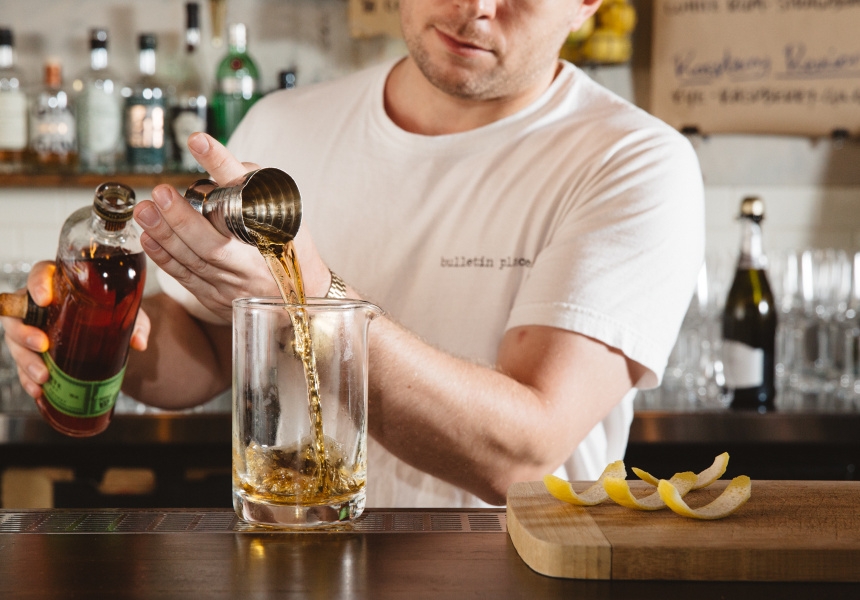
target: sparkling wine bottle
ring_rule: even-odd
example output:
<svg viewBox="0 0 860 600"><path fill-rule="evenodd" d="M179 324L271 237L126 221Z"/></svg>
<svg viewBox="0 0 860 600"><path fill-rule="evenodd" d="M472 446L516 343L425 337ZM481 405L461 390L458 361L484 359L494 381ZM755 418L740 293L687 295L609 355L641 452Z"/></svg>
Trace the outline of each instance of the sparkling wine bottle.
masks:
<svg viewBox="0 0 860 600"><path fill-rule="evenodd" d="M734 279L726 300L722 322L722 353L726 395L732 409L744 409L765 412L773 410L776 393L775 380L775 343L777 322L776 307L767 276L767 262L762 243L761 222L764 216L764 203L759 197L747 197L742 200L740 218L742 229L741 249Z"/></svg>

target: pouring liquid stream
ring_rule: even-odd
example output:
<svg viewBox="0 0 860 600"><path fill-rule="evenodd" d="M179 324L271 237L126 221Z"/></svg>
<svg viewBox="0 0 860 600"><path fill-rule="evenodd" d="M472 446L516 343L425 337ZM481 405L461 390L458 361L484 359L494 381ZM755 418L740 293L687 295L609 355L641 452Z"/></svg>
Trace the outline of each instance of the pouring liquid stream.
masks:
<svg viewBox="0 0 860 600"><path fill-rule="evenodd" d="M254 442L245 449L246 460L251 481L247 482L246 491L271 500L293 495L305 503L328 502L333 498L350 495L363 486L364 481L345 469L340 449L327 444L324 436L320 384L307 313L300 308L290 313L294 331L294 349L303 366L307 389L311 436L310 443L289 448L265 447ZM283 243L262 231L251 231L257 246L277 284L282 298L286 303L303 305L306 301L300 267L292 240Z"/></svg>

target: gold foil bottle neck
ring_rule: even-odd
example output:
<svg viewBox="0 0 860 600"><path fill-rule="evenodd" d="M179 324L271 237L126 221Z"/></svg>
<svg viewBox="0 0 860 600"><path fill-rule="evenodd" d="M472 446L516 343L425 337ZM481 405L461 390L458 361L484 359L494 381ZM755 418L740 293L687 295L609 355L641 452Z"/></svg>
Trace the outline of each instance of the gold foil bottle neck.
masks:
<svg viewBox="0 0 860 600"><path fill-rule="evenodd" d="M753 219L757 222L762 220L764 217L764 201L758 196L748 196L743 199L741 203L740 217Z"/></svg>

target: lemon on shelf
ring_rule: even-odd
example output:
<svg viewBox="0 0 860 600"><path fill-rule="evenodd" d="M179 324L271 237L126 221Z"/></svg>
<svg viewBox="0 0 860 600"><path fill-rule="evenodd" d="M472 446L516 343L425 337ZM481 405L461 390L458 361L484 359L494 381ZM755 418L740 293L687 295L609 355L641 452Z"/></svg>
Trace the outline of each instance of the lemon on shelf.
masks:
<svg viewBox="0 0 860 600"><path fill-rule="evenodd" d="M577 64L620 64L631 60L633 50L631 35L637 23L637 12L628 0L605 0L596 13L591 17L577 30L570 33L559 53L561 58Z"/></svg>
<svg viewBox="0 0 860 600"><path fill-rule="evenodd" d="M634 30L637 20L636 10L625 0L615 0L602 4L598 11L601 26L609 29L623 35L629 34Z"/></svg>
<svg viewBox="0 0 860 600"><path fill-rule="evenodd" d="M582 45L581 52L584 59L589 62L609 64L617 64L627 62L632 57L632 42L629 36L620 34L613 30L601 27L596 30Z"/></svg>

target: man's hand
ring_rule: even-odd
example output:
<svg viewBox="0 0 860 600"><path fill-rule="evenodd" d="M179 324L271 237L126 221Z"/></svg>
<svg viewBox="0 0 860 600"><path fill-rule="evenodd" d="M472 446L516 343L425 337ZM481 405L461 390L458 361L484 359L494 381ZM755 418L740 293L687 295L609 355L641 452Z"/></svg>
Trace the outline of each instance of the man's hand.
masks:
<svg viewBox="0 0 860 600"><path fill-rule="evenodd" d="M40 354L49 348L49 339L46 333L36 327L24 324L20 319L3 316L0 320L4 330L5 342L16 365L20 382L25 392L36 400L42 397L42 385L48 380L48 371ZM29 293L35 303L41 306L48 306L53 300L53 278L56 267L54 262L43 261L34 265L29 274L26 291L21 289L20 293ZM150 322L148 317L143 311L139 311L130 342L132 349L146 350L150 328Z"/></svg>
<svg viewBox="0 0 860 600"><path fill-rule="evenodd" d="M144 231L141 237L142 246L152 260L193 294L206 307L227 322L231 321L232 303L234 298L279 295L275 282L257 248L220 233L171 186L161 185L152 190L153 199L140 202L135 208L135 219ZM197 160L206 169L217 184L223 185L234 181L257 166L240 162L218 142L206 134L196 133L189 138L189 147ZM303 231L295 241L303 273L304 289L309 296L324 295L328 287L328 269L320 258L308 234Z"/></svg>

